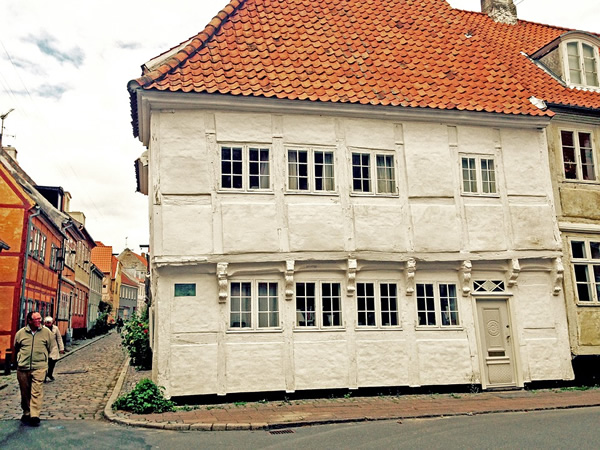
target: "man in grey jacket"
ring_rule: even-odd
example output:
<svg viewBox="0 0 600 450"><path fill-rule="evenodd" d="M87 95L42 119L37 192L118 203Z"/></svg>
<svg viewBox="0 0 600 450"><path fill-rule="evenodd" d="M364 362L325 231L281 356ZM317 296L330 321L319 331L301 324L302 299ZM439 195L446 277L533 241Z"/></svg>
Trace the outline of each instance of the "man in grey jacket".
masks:
<svg viewBox="0 0 600 450"><path fill-rule="evenodd" d="M21 406L23 410L22 422L35 426L40 424L40 415L43 397L43 384L48 366L49 353L51 348L52 333L41 324L42 318L39 312L30 311L27 315L27 325L19 330L15 336L14 346L17 357L17 377L21 393Z"/></svg>

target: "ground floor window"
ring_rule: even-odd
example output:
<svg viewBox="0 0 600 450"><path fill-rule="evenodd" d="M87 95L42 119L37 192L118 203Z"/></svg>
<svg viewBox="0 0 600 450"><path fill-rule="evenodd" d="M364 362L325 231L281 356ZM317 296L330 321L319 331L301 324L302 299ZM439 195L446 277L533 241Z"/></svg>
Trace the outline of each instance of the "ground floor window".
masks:
<svg viewBox="0 0 600 450"><path fill-rule="evenodd" d="M279 311L278 283L265 281L231 281L230 286L230 328L237 329L253 329L276 328L280 326Z"/></svg>
<svg viewBox="0 0 600 450"><path fill-rule="evenodd" d="M357 325L360 327L387 327L399 325L398 312L397 283L391 283L361 282L356 284L357 316Z"/></svg>
<svg viewBox="0 0 600 450"><path fill-rule="evenodd" d="M571 240L571 254L577 294L577 300L581 302L600 302L600 241L584 240Z"/></svg>
<svg viewBox="0 0 600 450"><path fill-rule="evenodd" d="M456 284L440 283L420 283L416 285L418 326L436 327L455 326L459 326L459 316L456 289Z"/></svg>
<svg viewBox="0 0 600 450"><path fill-rule="evenodd" d="M320 328L339 327L342 325L341 284L333 282L298 282L296 285L296 326L300 328Z"/></svg>

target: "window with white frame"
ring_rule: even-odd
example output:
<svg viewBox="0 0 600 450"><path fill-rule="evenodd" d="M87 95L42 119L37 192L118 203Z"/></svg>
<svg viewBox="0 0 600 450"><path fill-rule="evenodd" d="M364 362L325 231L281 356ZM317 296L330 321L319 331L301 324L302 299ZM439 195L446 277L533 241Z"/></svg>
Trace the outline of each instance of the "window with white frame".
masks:
<svg viewBox="0 0 600 450"><path fill-rule="evenodd" d="M417 311L418 327L454 327L459 326L459 317L456 285L448 283L418 283L416 287Z"/></svg>
<svg viewBox="0 0 600 450"><path fill-rule="evenodd" d="M598 72L599 68L598 61L598 47L582 41L576 40L564 43L563 51L567 51L565 60L566 66L567 82L574 85L594 87L599 87Z"/></svg>
<svg viewBox="0 0 600 450"><path fill-rule="evenodd" d="M333 151L329 151L314 149L288 149L288 189L294 191L317 192L330 192L335 191L334 162L334 155Z"/></svg>
<svg viewBox="0 0 600 450"><path fill-rule="evenodd" d="M297 282L295 286L296 302L296 326L300 328L323 328L342 327L341 292L341 284L333 282Z"/></svg>
<svg viewBox="0 0 600 450"><path fill-rule="evenodd" d="M222 145L221 150L221 189L249 190L267 190L271 189L270 180L270 149L266 147L256 146L230 146Z"/></svg>
<svg viewBox="0 0 600 450"><path fill-rule="evenodd" d="M259 329L276 328L280 327L279 310L278 283L266 281L230 281L230 320L229 327L232 329Z"/></svg>
<svg viewBox="0 0 600 450"><path fill-rule="evenodd" d="M354 193L391 194L397 194L396 174L393 154L386 153L366 152L352 152L352 188Z"/></svg>
<svg viewBox="0 0 600 450"><path fill-rule="evenodd" d="M489 156L461 155L461 171L462 177L463 193L469 194L488 195L493 195L497 193L496 179L494 158Z"/></svg>
<svg viewBox="0 0 600 450"><path fill-rule="evenodd" d="M357 314L357 323L359 327L390 327L399 326L398 310L397 283L378 282L361 282L356 284Z"/></svg>
<svg viewBox="0 0 600 450"><path fill-rule="evenodd" d="M572 262L575 279L577 298L578 302L592 302L596 303L600 302L600 238L598 241L588 240L570 240Z"/></svg>
<svg viewBox="0 0 600 450"><path fill-rule="evenodd" d="M590 132L585 132L566 130L561 130L560 135L565 179L571 180L590 181L596 181L594 157L594 151L592 143L592 137Z"/></svg>

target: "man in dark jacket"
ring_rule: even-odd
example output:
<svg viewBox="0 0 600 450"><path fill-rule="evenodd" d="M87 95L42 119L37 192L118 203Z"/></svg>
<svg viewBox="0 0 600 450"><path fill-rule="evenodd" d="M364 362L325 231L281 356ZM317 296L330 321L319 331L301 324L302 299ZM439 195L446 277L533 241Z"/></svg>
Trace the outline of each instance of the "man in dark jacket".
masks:
<svg viewBox="0 0 600 450"><path fill-rule="evenodd" d="M21 393L21 406L23 410L22 422L37 426L40 422L40 414L43 396L43 385L47 369L52 336L51 332L41 324L42 318L39 312L28 312L27 317L27 326L19 330L15 336L14 346L17 357L17 376Z"/></svg>

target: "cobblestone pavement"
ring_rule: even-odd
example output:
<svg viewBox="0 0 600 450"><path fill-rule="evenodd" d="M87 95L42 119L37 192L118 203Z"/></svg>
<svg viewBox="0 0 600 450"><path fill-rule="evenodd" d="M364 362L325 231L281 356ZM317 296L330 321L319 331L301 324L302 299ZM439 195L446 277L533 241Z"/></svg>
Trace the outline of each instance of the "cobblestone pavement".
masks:
<svg viewBox="0 0 600 450"><path fill-rule="evenodd" d="M105 406L112 392L125 360L126 355L121 346L120 336L115 331L86 345L80 343L81 348L58 361L54 373L56 381L44 384L44 396L41 416L41 420L56 419L66 420L91 419L100 419ZM0 385L7 384L5 388L0 391L0 420L20 419L22 412L20 405L20 394L15 372L8 376L0 376Z"/></svg>

